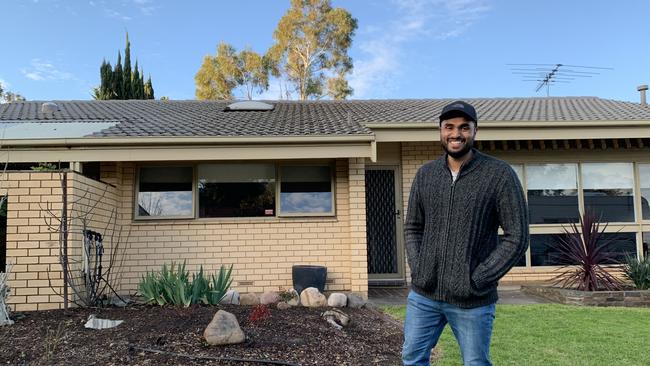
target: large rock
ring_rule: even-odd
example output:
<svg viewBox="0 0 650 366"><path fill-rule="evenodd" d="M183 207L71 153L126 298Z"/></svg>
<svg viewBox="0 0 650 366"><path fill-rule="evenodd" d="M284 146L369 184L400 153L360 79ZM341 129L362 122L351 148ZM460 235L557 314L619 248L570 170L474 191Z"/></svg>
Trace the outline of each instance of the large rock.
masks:
<svg viewBox="0 0 650 366"><path fill-rule="evenodd" d="M208 344L213 345L222 345L242 343L245 339L245 335L239 326L237 319L234 315L223 310L219 310L204 331L204 337Z"/></svg>
<svg viewBox="0 0 650 366"><path fill-rule="evenodd" d="M349 293L347 296L347 306L351 308L362 308L365 304L366 306L366 301L363 297L362 295L355 293Z"/></svg>
<svg viewBox="0 0 650 366"><path fill-rule="evenodd" d="M280 300L278 293L271 291L267 292L264 292L260 297L260 304L261 304L265 305L278 303Z"/></svg>
<svg viewBox="0 0 650 366"><path fill-rule="evenodd" d="M223 299L220 302L220 304L226 304L239 305L240 303L240 294L235 290L228 290L225 295Z"/></svg>
<svg viewBox="0 0 650 366"><path fill-rule="evenodd" d="M345 307L347 304L347 297L345 294L341 293L331 293L329 297L327 302L328 306L333 307Z"/></svg>
<svg viewBox="0 0 650 366"><path fill-rule="evenodd" d="M318 289L313 287L310 287L303 290L300 295L300 301L303 306L308 307L322 307L326 306L327 302L326 296L320 293Z"/></svg>
<svg viewBox="0 0 650 366"><path fill-rule="evenodd" d="M260 301L257 295L253 293L245 293L247 294L242 294L240 297L240 305L248 306L253 305L259 305Z"/></svg>
<svg viewBox="0 0 650 366"><path fill-rule="evenodd" d="M277 309L281 310L285 310L291 308L292 306L286 302L278 302L276 305Z"/></svg>
<svg viewBox="0 0 650 366"><path fill-rule="evenodd" d="M296 306L300 304L300 297L298 293L295 289L291 288L291 289L282 292L282 296L280 296L281 300L285 302L289 305L292 306Z"/></svg>

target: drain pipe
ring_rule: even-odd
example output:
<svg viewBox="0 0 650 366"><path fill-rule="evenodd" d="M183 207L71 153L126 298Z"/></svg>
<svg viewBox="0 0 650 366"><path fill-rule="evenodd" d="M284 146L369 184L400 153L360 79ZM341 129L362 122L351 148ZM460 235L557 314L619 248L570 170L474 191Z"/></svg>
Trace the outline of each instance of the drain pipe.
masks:
<svg viewBox="0 0 650 366"><path fill-rule="evenodd" d="M641 106L648 107L647 101L646 98L646 92L648 89L648 85L641 85L637 87L637 89L640 93L640 102Z"/></svg>

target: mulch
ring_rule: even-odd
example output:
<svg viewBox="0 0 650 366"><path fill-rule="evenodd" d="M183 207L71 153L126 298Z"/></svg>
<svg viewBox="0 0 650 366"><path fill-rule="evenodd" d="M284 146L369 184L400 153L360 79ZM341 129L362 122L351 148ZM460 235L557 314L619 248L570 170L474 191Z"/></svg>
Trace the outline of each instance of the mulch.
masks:
<svg viewBox="0 0 650 366"><path fill-rule="evenodd" d="M136 305L123 308L107 308L56 310L24 313L25 317L10 326L0 327L0 364L25 365L214 365L238 366L271 365L275 363L242 360L278 361L280 365L399 365L403 334L401 324L375 309L343 309L352 319L351 324L339 331L319 316L325 309L298 307L282 310L270 307L271 315L268 319L251 322L248 318L254 308L250 306L221 305L217 307L193 306L187 308ZM209 346L203 338L203 331L219 308L235 315L246 336L245 343L225 346ZM99 318L125 320L119 327L101 330L87 329L83 326L91 313Z"/></svg>

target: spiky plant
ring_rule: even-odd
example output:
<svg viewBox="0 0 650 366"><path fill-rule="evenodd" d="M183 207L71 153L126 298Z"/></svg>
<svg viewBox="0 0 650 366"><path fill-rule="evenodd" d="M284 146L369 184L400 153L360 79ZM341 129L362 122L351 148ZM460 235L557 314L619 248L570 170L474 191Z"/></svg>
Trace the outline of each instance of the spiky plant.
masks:
<svg viewBox="0 0 650 366"><path fill-rule="evenodd" d="M552 279L554 285L564 288L574 288L581 291L592 291L603 290L614 291L622 289L622 281L610 274L601 264L615 263L616 259L608 249L614 240L603 237L608 224L602 225L593 211L587 210L580 218L579 226L575 223L570 224L569 227L564 227L564 234L558 235L553 243L554 247L560 252L560 261L563 266L559 269L560 273Z"/></svg>

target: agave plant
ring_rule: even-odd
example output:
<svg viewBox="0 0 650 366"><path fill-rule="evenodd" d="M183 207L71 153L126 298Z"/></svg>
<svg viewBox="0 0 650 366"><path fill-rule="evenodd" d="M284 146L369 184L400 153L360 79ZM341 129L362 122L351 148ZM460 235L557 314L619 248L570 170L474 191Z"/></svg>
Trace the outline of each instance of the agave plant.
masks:
<svg viewBox="0 0 650 366"><path fill-rule="evenodd" d="M608 224L602 225L594 212L587 210L580 219L579 225L573 222L568 228L564 227L564 234L557 236L553 245L560 253L560 260L563 265L560 270L562 272L552 279L554 285L564 288L573 288L583 291L592 291L603 290L614 291L622 289L623 282L608 272L602 265L616 262L617 258L608 250L614 240L603 237Z"/></svg>

